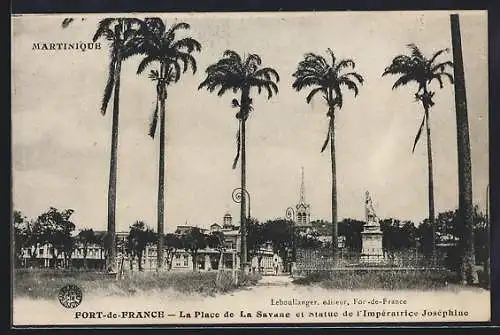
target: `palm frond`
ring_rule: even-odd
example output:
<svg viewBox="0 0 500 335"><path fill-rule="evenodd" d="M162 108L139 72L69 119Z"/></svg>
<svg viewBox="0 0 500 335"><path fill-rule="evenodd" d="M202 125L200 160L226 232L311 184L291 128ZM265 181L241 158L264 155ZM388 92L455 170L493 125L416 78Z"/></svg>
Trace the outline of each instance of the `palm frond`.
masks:
<svg viewBox="0 0 500 335"><path fill-rule="evenodd" d="M227 57L231 59L235 60L236 63L242 65L242 61L241 57L236 51L230 50L225 50L223 54L223 57Z"/></svg>
<svg viewBox="0 0 500 335"><path fill-rule="evenodd" d="M273 75L276 82L279 82L280 78L278 72L274 69L269 67L265 67L258 70L254 73L254 77L264 77L265 79L270 81L273 80Z"/></svg>
<svg viewBox="0 0 500 335"><path fill-rule="evenodd" d="M110 26L116 19L114 18L106 18L101 20L100 20L98 24L98 27L92 39L95 43L100 37L104 36L109 37L109 35L113 35L114 34Z"/></svg>
<svg viewBox="0 0 500 335"><path fill-rule="evenodd" d="M413 58L417 58L420 61L425 61L425 57L424 56L416 44L412 43L408 44L407 43L407 47L411 50L411 55Z"/></svg>
<svg viewBox="0 0 500 335"><path fill-rule="evenodd" d="M162 36L165 32L166 28L165 24L161 18L157 17L152 17L154 18L146 18L144 19L144 23L146 27L146 30L151 32L153 35L158 36Z"/></svg>
<svg viewBox="0 0 500 335"><path fill-rule="evenodd" d="M405 55L400 55L395 57L390 65L386 67L382 75L383 76L390 74L395 74L393 75L402 74L410 74L415 72L417 67L419 66L418 63L413 60L409 57Z"/></svg>
<svg viewBox="0 0 500 335"><path fill-rule="evenodd" d="M191 70L192 68L192 73L195 74L197 70L197 64L195 59L191 54L187 53L179 53L177 57L177 59L181 61L183 64L183 72L186 72L190 66Z"/></svg>
<svg viewBox="0 0 500 335"><path fill-rule="evenodd" d="M167 83L174 83L178 81L179 81L181 74L181 68L179 63L178 62L175 62L171 63L166 75L166 79Z"/></svg>
<svg viewBox="0 0 500 335"><path fill-rule="evenodd" d="M160 77L159 74L158 70L151 70L149 76L148 74L148 78L152 80L153 81L158 81Z"/></svg>
<svg viewBox="0 0 500 335"><path fill-rule="evenodd" d="M425 120L426 118L424 113L424 116L415 138L414 141L412 151L413 154L415 149L417 143L418 143L420 137L424 126Z"/></svg>
<svg viewBox="0 0 500 335"><path fill-rule="evenodd" d="M190 53L194 51L201 51L201 45L198 41L193 38L189 37L188 37L181 39L172 44L172 48L178 50L182 49L186 49L188 53Z"/></svg>
<svg viewBox="0 0 500 335"><path fill-rule="evenodd" d="M448 61L433 65L431 68L431 72L434 72L439 71L444 72L447 66L448 67L453 68L453 62L449 61Z"/></svg>
<svg viewBox="0 0 500 335"><path fill-rule="evenodd" d="M327 52L328 52L331 58L331 67L334 67L336 63L336 58L333 52L330 48L327 48Z"/></svg>
<svg viewBox="0 0 500 335"><path fill-rule="evenodd" d="M323 153L327 146L329 142L330 138L331 130L331 126L329 122L328 126L327 135L325 140L323 144L321 149L321 153Z"/></svg>
<svg viewBox="0 0 500 335"><path fill-rule="evenodd" d="M140 75L150 64L157 60L153 57L152 56L148 56L141 60L137 69L136 74Z"/></svg>
<svg viewBox="0 0 500 335"><path fill-rule="evenodd" d="M239 123L239 127L236 135L236 139L237 151L236 155L233 161L232 169L235 169L237 165L239 158L240 154L241 138L240 130L241 126L241 122L244 122L240 120Z"/></svg>
<svg viewBox="0 0 500 335"><path fill-rule="evenodd" d="M339 61L337 65L335 66L334 70L337 74L341 69L351 67L353 70L355 67L355 63L353 60L349 59L344 59L340 61Z"/></svg>
<svg viewBox="0 0 500 335"><path fill-rule="evenodd" d="M267 90L268 94L268 99L270 99L273 95L278 93L278 88L276 84L272 81L253 77L251 77L246 80L246 82L250 87L254 87L258 88L258 93L260 94L263 88Z"/></svg>
<svg viewBox="0 0 500 335"><path fill-rule="evenodd" d="M312 65L310 64L315 64L319 65L322 69L325 69L330 68L330 67L323 56L312 53L306 53L304 57L304 61L303 62Z"/></svg>
<svg viewBox="0 0 500 335"><path fill-rule="evenodd" d="M111 58L109 65L108 75L106 85L104 91L101 107L101 115L105 115L107 108L109 102L114 88L115 79L115 75L116 61L117 61L115 52L114 54L113 52Z"/></svg>
<svg viewBox="0 0 500 335"><path fill-rule="evenodd" d="M343 85L347 86L347 88L354 91L354 95L357 96L359 92L359 90L357 86L354 82L347 78L343 78L339 81L339 85Z"/></svg>
<svg viewBox="0 0 500 335"><path fill-rule="evenodd" d="M309 103L311 103L310 102L316 93L320 92L324 92L327 90L323 87L319 87L312 89L306 98L306 102Z"/></svg>
<svg viewBox="0 0 500 335"><path fill-rule="evenodd" d="M297 91L299 91L306 87L314 86L316 85L321 86L325 86L325 84L323 80L323 78L315 76L305 76L303 77L297 77L295 81L292 84L292 88L293 88Z"/></svg>
<svg viewBox="0 0 500 335"><path fill-rule="evenodd" d="M415 78L408 74L409 75L403 75L399 78L396 81L393 85L392 88L393 90L401 86L405 86L406 85L412 81L417 81Z"/></svg>
<svg viewBox="0 0 500 335"><path fill-rule="evenodd" d="M66 18L62 21L61 26L63 29L68 27L74 20L73 18Z"/></svg>
<svg viewBox="0 0 500 335"><path fill-rule="evenodd" d="M253 73L256 71L257 67L261 65L262 61L259 55L257 54L249 54L246 59L245 61L244 68L248 71L250 71L246 73Z"/></svg>
<svg viewBox="0 0 500 335"><path fill-rule="evenodd" d="M335 107L338 107L338 109L341 109L343 105L343 96L342 91L340 87L340 83L337 82L333 87L333 89L335 93L335 97L330 97L331 101L328 102L332 105L330 105L330 109L328 113L327 114L328 116L332 116L334 115L329 115L334 112Z"/></svg>
<svg viewBox="0 0 500 335"><path fill-rule="evenodd" d="M182 29L190 29L190 24L184 22L180 22L172 25L169 29L164 35L165 36L169 36L174 35L177 30Z"/></svg>
<svg viewBox="0 0 500 335"><path fill-rule="evenodd" d="M433 64L433 63L436 59L438 57L442 54L446 52L447 54L449 51L449 49L447 48L443 49L442 49L438 51L433 55L429 61L429 64Z"/></svg>

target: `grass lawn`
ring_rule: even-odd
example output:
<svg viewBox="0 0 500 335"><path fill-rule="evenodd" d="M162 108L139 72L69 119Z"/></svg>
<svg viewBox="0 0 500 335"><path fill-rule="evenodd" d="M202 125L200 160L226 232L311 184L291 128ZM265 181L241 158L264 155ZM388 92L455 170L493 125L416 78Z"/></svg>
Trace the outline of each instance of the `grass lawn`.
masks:
<svg viewBox="0 0 500 335"><path fill-rule="evenodd" d="M14 297L25 297L45 299L54 299L57 295L60 288L68 284L77 284L84 292L110 296L130 296L135 294L166 290L172 290L184 293L195 293L205 295L213 295L217 293L232 291L241 287L255 285L261 277L257 274L245 274L239 273L239 281L237 285L232 281L231 272L223 272L218 285L216 281L217 272L137 272L121 280L115 280L114 276L109 276L102 273L92 272L45 269L16 269L14 275Z"/></svg>
<svg viewBox="0 0 500 335"><path fill-rule="evenodd" d="M360 289L415 290L433 290L445 288L450 284L454 284L458 283L455 273L450 271L424 270L352 270L348 271L320 272L314 272L309 274L304 277L295 279L294 283L300 285L316 285L328 289L340 289L353 290Z"/></svg>

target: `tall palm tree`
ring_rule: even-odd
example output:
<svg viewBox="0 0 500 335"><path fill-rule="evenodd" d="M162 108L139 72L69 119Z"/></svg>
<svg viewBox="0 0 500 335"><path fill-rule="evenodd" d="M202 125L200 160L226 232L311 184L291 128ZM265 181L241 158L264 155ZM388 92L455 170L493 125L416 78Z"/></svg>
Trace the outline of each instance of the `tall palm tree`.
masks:
<svg viewBox="0 0 500 335"><path fill-rule="evenodd" d="M421 102L424 109L424 115L413 144L412 153L414 151L422 132L424 125L426 129L427 145L428 171L428 193L429 223L431 226L432 235L431 240L431 254L434 261L436 256L435 235L435 216L434 195L433 172L432 154L431 137L429 114L430 109L435 103L433 99L435 92L431 90L430 85L435 79L439 83L440 88L444 88L443 77L446 77L453 85L453 77L450 73L446 72L446 68L452 68L454 64L450 61L436 62L437 58L444 53L450 51L447 49L442 49L436 52L429 58L425 57L419 48L414 44L408 44L407 46L410 50L410 55L399 55L394 58L389 66L385 70L382 75L383 76L390 74L400 76L393 85L392 89L414 82L418 85L414 96L417 102Z"/></svg>
<svg viewBox="0 0 500 335"><path fill-rule="evenodd" d="M111 144L110 170L109 175L108 198L107 240L106 267L108 271L114 272L116 267L115 261L116 255L116 247L115 243L116 229L115 219L116 203L117 156L118 144L119 116L119 107L121 67L122 61L131 56L127 48L127 44L137 32L140 21L132 18L107 18L102 20L98 23L98 27L93 37L94 43L100 38L105 38L110 44L110 54L109 71L106 84L103 95L101 107L101 112L104 116L109 102L113 94L113 110L112 121Z"/></svg>
<svg viewBox="0 0 500 335"><path fill-rule="evenodd" d="M353 71L349 72L344 72L345 68L354 70L355 66L355 62L350 59L343 59L337 60L332 50L328 47L327 51L330 57L331 62L328 62L323 56L312 53L305 54L304 59L299 62L297 70L292 76L296 78L291 86L297 91L307 88L311 89L306 99L309 104L316 94L321 93L328 107L327 116L329 120L328 124L327 135L321 150L322 153L330 142L331 170L332 177L331 194L332 222L332 252L335 261L338 255L338 234L337 211L336 159L335 158L335 112L339 110L343 107L343 87L353 91L356 97L358 94L358 84L362 85L364 81L363 77L359 74Z"/></svg>
<svg viewBox="0 0 500 335"><path fill-rule="evenodd" d="M456 117L457 131L458 172L459 189L459 221L461 233L460 236L462 256L462 263L460 273L462 283L474 284L478 282L478 276L475 270L474 226L474 215L472 189L471 156L470 149L468 119L465 80L463 62L459 18L458 14L451 14L450 18L452 42L454 64Z"/></svg>
<svg viewBox="0 0 500 335"><path fill-rule="evenodd" d="M205 80L199 85L198 89L206 88L208 91L212 92L218 88L217 96L221 96L230 89L235 94L240 93L240 100L236 99L232 99L232 106L239 109L235 116L238 121L239 127L236 138L237 144L237 153L232 168L235 169L241 153L241 184L240 219L242 241L241 246L241 265L244 270L248 262L246 212L246 123L250 114L253 109L253 102L250 96L252 88L257 88L259 95L264 88L268 93L267 98L270 99L273 95L278 93L278 89L279 75L275 69L268 67L261 67L262 61L259 55L255 54L248 54L243 58L236 52L232 50L227 50L223 53L223 57L214 64L207 67L206 72L207 76Z"/></svg>
<svg viewBox="0 0 500 335"><path fill-rule="evenodd" d="M194 75L197 69L196 61L192 54L195 51L201 51L201 46L198 41L190 37L176 39L176 33L182 29L189 29L190 25L183 22L174 24L167 29L166 25L160 18L150 18L144 20L141 30L141 34L136 37L131 44L131 53L139 54L144 56L137 69L137 74L143 73L146 68L153 64L157 64L157 69L150 71L149 78L156 83L156 104L149 127L149 135L154 138L158 125L158 115L160 120L159 127L159 142L160 147L159 156L159 167L157 217L158 242L157 249L157 269L160 269L163 263L164 235L164 220L165 148L165 106L167 98L167 87L172 84L178 82L182 74L191 68Z"/></svg>

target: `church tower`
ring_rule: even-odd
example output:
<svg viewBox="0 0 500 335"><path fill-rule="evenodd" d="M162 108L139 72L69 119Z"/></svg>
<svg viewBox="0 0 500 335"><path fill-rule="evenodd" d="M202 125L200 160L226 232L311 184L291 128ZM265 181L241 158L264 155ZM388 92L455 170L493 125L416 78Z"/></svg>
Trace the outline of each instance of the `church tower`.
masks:
<svg viewBox="0 0 500 335"><path fill-rule="evenodd" d="M300 193L299 202L296 206L297 224L298 227L311 227L310 220L310 206L307 202L306 204L305 193L304 170L302 166L301 173L301 180Z"/></svg>

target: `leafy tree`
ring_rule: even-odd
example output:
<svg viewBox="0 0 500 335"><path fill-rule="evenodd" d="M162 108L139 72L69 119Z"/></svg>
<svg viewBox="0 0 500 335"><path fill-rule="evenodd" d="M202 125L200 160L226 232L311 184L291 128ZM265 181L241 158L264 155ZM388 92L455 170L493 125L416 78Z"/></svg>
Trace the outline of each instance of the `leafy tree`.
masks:
<svg viewBox="0 0 500 335"><path fill-rule="evenodd" d="M116 200L117 161L119 121L119 110L121 69L122 61L133 55L130 48L126 46L138 32L138 29L141 25L141 21L133 18L105 18L98 23L97 29L93 37L94 42L101 38L105 38L110 44L110 51L109 72L104 90L101 107L101 113L104 115L112 95L114 96L113 105L110 166L108 192L108 210L107 231L110 236L109 243L106 247L107 251L106 268L111 272L115 272L116 260L116 244L112 243L115 239L115 233L116 225L115 220Z"/></svg>
<svg viewBox="0 0 500 335"><path fill-rule="evenodd" d="M240 100L236 99L231 100L233 107L239 109L235 116L238 121L239 127L236 137L237 145L237 153L233 163L233 169L235 169L241 153L241 189L246 191L246 123L253 108L253 101L251 97L251 90L257 88L259 95L264 88L268 94L267 98L270 99L273 95L278 93L278 87L276 83L279 82L279 75L273 68L267 67L261 67L262 61L259 55L255 54L250 54L243 58L236 52L232 50L227 50L223 53L223 57L218 62L207 67L206 71L207 75L206 79L199 85L198 89L206 88L211 92L218 89L217 95L221 96L230 89L235 94L240 93ZM248 259L246 203L246 192L243 191L241 195L240 208L240 221L242 238L241 249L242 268L248 263Z"/></svg>
<svg viewBox="0 0 500 335"><path fill-rule="evenodd" d="M398 219L390 218L380 220L380 227L383 234L382 242L384 251L387 253L392 253L397 251L401 251L411 249L416 247L416 235L417 229L412 221L402 221Z"/></svg>
<svg viewBox="0 0 500 335"><path fill-rule="evenodd" d="M65 260L65 264L68 265L71 260L71 256L74 246L74 240L71 233L75 230L75 224L69 220L75 210L69 209L60 211L54 207L50 207L47 211L38 216L37 222L40 226L41 231L39 240L41 244L50 244L54 263L54 268L56 268L59 255L63 254Z"/></svg>
<svg viewBox="0 0 500 335"><path fill-rule="evenodd" d="M182 249L182 244L181 240L177 234L168 233L167 235L166 233L164 240L165 240L165 244L166 258L168 266L168 270L171 270L173 261L173 258L177 251L177 250Z"/></svg>
<svg viewBox="0 0 500 335"><path fill-rule="evenodd" d="M223 262L223 254L225 249L224 240L225 240L223 232L219 231L215 231L206 236L206 243L209 248L215 249L219 251L219 253L218 270L222 270Z"/></svg>
<svg viewBox="0 0 500 335"><path fill-rule="evenodd" d="M318 240L318 238L314 236L306 234L296 234L295 238L296 244L296 248L307 249L316 249L322 246L322 242Z"/></svg>
<svg viewBox="0 0 500 335"><path fill-rule="evenodd" d="M325 220L319 219L321 220L315 220L311 221L311 225L313 230L317 232L320 236L323 236L330 235L332 231L332 226L331 222Z"/></svg>
<svg viewBox="0 0 500 335"><path fill-rule="evenodd" d="M128 249L131 255L131 259L137 257L139 271L143 271L142 262L144 251L147 245L156 241L156 236L155 232L148 227L145 222L141 221L136 221L130 228L129 233L127 237ZM132 259L131 264L132 266Z"/></svg>
<svg viewBox="0 0 500 335"><path fill-rule="evenodd" d="M355 219L346 218L339 222L339 235L345 236L345 246L349 251L356 252L361 252L362 248L362 240L361 233L363 230L364 221L355 220Z"/></svg>
<svg viewBox="0 0 500 335"><path fill-rule="evenodd" d="M253 218L249 218L247 222L248 223L247 236L247 244L250 257L259 256L259 252L265 241L264 242L263 230L263 226L257 219Z"/></svg>
<svg viewBox="0 0 500 335"><path fill-rule="evenodd" d="M152 64L157 64L157 69L150 71L149 78L156 83L156 104L149 127L149 135L154 138L158 125L158 117L160 118L159 129L159 154L158 199L157 203L158 227L157 264L160 268L163 262L164 236L164 206L165 200L164 196L165 176L165 108L167 97L167 87L179 81L182 73L185 73L190 67L194 75L197 68L195 59L191 53L202 50L198 41L190 37L176 39L176 34L182 29L189 29L190 25L183 22L173 24L169 29L161 18L146 18L142 24L140 33L133 40L129 49L131 53L139 54L144 56L137 69L137 75L141 73Z"/></svg>
<svg viewBox="0 0 500 335"><path fill-rule="evenodd" d="M77 238L78 242L82 245L83 249L83 259L84 269L88 269L87 259L88 249L89 245L96 244L98 241L96 234L93 229L91 229L83 228L79 233Z"/></svg>
<svg viewBox="0 0 500 335"><path fill-rule="evenodd" d="M444 76L453 84L453 76L445 70L454 66L451 61L440 62L436 62L437 58L449 49L443 49L436 52L429 58L425 57L419 48L414 44L407 44L410 51L410 55L399 55L394 58L389 66L385 68L382 77L389 74L400 76L393 85L392 89L407 85L413 82L418 85L417 89L414 95L416 101L422 103L424 110L423 118L415 138L412 151L414 151L415 147L418 142L425 124L427 139L428 186L429 214L429 220L431 228L431 246L425 248L427 253L430 248L434 259L435 257L435 231L434 222L435 218L434 195L433 168L432 153L431 134L429 118L430 116L429 112L431 107L435 105L434 98L435 93L430 86L432 82L437 81L440 88L444 88L443 81Z"/></svg>
<svg viewBox="0 0 500 335"><path fill-rule="evenodd" d="M31 240L31 236L30 225L27 218L19 211L15 210L13 213L14 239L14 248L17 266L23 262L23 249L27 248L31 255L31 248L33 244Z"/></svg>
<svg viewBox="0 0 500 335"><path fill-rule="evenodd" d="M323 56L312 53L305 54L304 59L299 62L297 70L293 75L295 79L291 87L298 91L311 88L306 100L309 104L316 94L321 93L328 107L327 115L328 119L327 137L321 149L322 153L330 142L331 172L332 177L331 196L332 222L332 249L334 260L337 256L338 250L337 196L336 171L335 146L335 111L342 109L344 98L342 88L353 90L356 97L358 93L358 84L363 84L364 80L361 75L353 71L344 73L343 70L349 68L355 69L355 64L353 60L349 59L338 60L330 48L327 49L332 62L328 62Z"/></svg>
<svg viewBox="0 0 500 335"><path fill-rule="evenodd" d="M273 247L273 251L279 255L284 261L284 266L286 267L288 263L287 254L287 250L291 251L293 246L293 237L292 232L293 222L285 219L277 218L279 219L270 220L264 223L262 230L262 237L263 241L267 242L267 241L271 242Z"/></svg>
<svg viewBox="0 0 500 335"><path fill-rule="evenodd" d="M193 271L196 271L196 268L198 252L200 249L204 249L207 245L206 241L206 237L198 227L192 227L186 232L181 236L181 243L184 249L191 255L193 262Z"/></svg>

